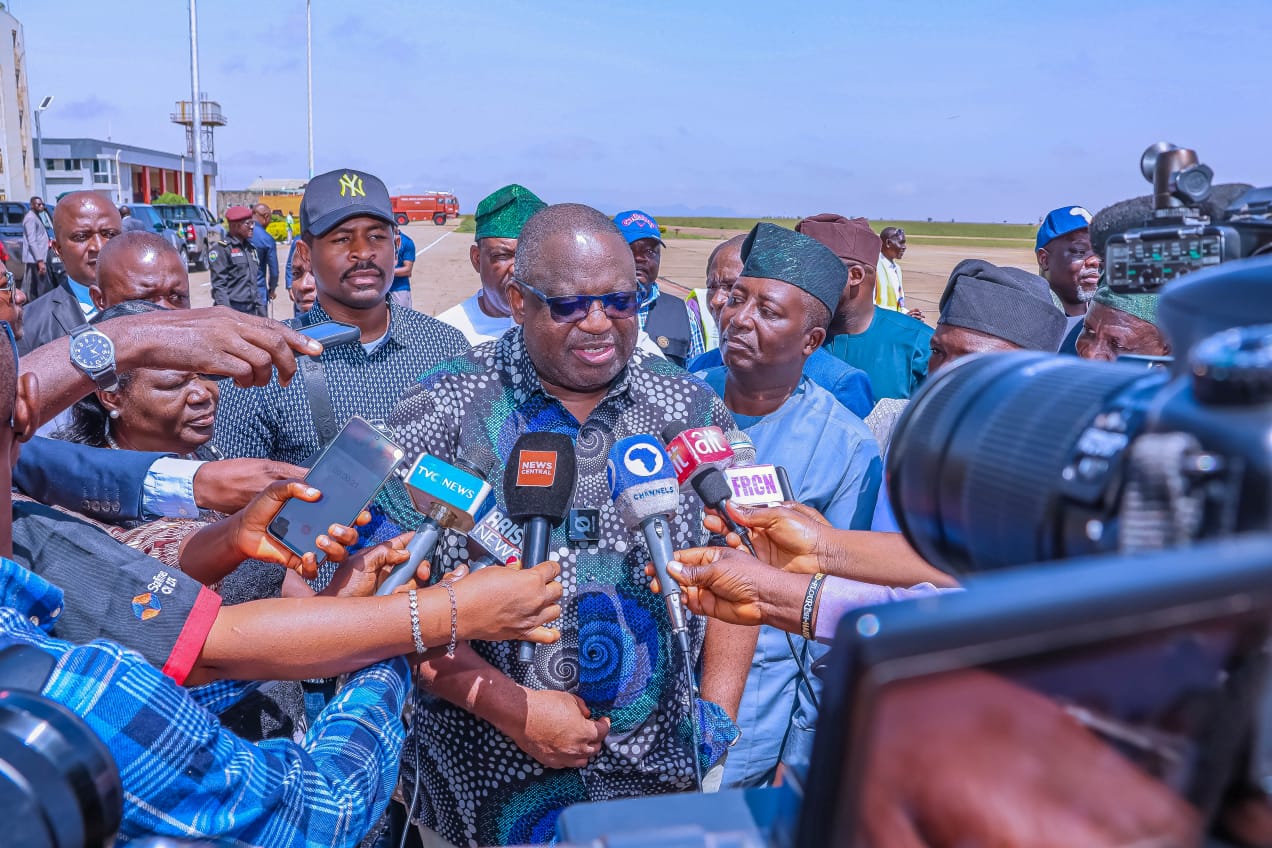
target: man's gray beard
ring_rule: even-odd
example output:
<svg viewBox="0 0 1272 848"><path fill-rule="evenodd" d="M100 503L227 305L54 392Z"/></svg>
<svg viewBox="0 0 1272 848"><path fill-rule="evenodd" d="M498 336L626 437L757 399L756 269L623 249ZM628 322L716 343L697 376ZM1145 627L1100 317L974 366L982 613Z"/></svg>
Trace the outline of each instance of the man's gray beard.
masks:
<svg viewBox="0 0 1272 848"><path fill-rule="evenodd" d="M1088 289L1085 289L1078 285L1076 292L1077 300L1082 303L1088 304L1092 301L1096 294L1099 286Z"/></svg>

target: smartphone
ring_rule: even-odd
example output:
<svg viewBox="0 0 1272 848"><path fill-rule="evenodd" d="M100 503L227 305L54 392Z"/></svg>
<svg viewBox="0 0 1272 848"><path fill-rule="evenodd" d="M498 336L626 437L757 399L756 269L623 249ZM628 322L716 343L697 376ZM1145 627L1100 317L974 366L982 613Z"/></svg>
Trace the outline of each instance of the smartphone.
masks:
<svg viewBox="0 0 1272 848"><path fill-rule="evenodd" d="M318 501L312 503L290 498L267 527L270 535L298 556L313 551L322 562L324 554L318 550L315 540L333 523L351 525L401 463L405 454L388 436L363 419L355 416L348 421L333 441L323 450L306 476L304 481L323 493Z"/></svg>
<svg viewBox="0 0 1272 848"><path fill-rule="evenodd" d="M360 330L354 326L334 321L326 321L296 328L300 333L323 344L324 348L360 341Z"/></svg>

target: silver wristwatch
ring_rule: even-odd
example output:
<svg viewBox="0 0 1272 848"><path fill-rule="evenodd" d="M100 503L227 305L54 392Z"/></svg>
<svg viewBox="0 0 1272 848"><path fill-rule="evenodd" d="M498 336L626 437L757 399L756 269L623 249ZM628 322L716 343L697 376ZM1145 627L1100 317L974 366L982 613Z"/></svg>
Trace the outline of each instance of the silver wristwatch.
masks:
<svg viewBox="0 0 1272 848"><path fill-rule="evenodd" d="M70 333L69 357L72 364L84 373L103 391L115 391L119 388L116 373L115 348L111 339L99 330L85 323Z"/></svg>

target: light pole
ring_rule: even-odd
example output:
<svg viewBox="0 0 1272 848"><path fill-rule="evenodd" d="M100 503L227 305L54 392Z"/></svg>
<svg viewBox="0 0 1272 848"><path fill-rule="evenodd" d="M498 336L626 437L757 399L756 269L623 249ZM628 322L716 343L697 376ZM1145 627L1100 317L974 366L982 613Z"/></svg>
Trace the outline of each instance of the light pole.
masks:
<svg viewBox="0 0 1272 848"><path fill-rule="evenodd" d="M200 207L206 207L206 195L204 189L201 110L202 102L200 95L197 36L197 15L196 0L189 0L191 57L192 113L192 129L194 141L194 178L195 184L192 201Z"/></svg>
<svg viewBox="0 0 1272 848"><path fill-rule="evenodd" d="M311 16L311 0L306 0L306 46L307 68L307 126L308 148L308 175L311 180L314 175L313 115L312 80L312 39Z"/></svg>
<svg viewBox="0 0 1272 848"><path fill-rule="evenodd" d="M34 111L34 120L36 132L37 146L39 151L37 156L40 176L39 196L45 200L46 189L46 171L40 117L42 112L49 108L54 99L52 95L44 97Z"/></svg>

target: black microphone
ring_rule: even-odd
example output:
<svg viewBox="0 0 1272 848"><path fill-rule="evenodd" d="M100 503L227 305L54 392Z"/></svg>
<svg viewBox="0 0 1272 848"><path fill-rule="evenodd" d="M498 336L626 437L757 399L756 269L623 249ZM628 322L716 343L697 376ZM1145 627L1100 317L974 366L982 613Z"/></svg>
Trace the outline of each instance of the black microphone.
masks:
<svg viewBox="0 0 1272 848"><path fill-rule="evenodd" d="M545 432L530 432L522 435L515 444L504 474L504 498L509 518L523 525L522 560L523 567L531 567L547 559L550 531L566 518L573 498L577 473L573 442L564 434ZM518 657L524 662L533 662L535 649L534 643L520 642Z"/></svg>

